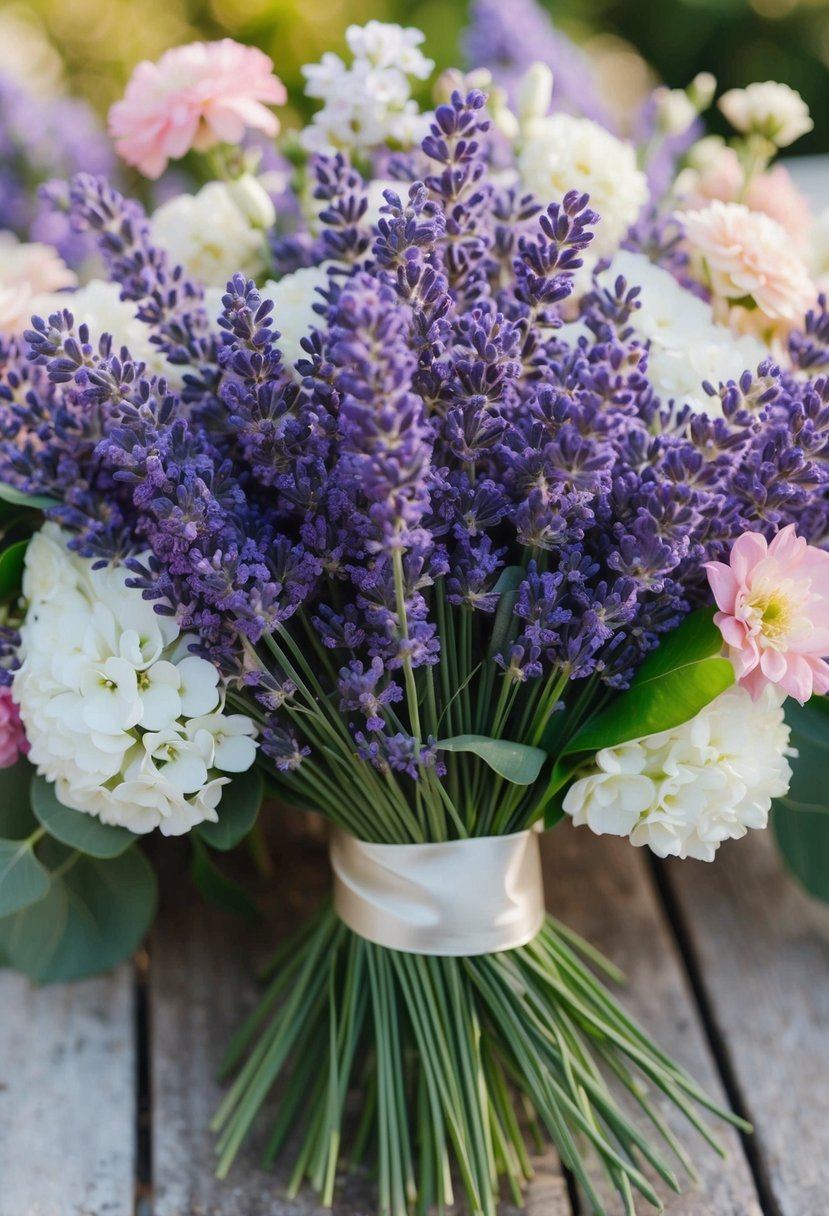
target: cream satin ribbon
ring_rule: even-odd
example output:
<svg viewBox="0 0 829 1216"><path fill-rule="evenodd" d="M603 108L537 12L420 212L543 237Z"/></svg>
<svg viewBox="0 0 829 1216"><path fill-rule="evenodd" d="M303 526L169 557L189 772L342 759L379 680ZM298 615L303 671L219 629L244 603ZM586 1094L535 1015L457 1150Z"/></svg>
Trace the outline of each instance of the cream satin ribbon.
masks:
<svg viewBox="0 0 829 1216"><path fill-rule="evenodd" d="M527 943L539 932L545 917L544 895L538 832L526 831L507 836L474 838L443 843L396 845L367 843L336 829L329 844L334 880L334 906L341 919L358 935L392 950L428 955L463 957L505 951Z"/></svg>

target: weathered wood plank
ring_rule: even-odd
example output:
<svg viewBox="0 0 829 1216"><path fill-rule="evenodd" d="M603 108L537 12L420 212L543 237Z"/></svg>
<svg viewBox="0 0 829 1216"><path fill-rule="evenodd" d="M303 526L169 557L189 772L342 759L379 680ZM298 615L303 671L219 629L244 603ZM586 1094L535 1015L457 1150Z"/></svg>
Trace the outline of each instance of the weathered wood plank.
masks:
<svg viewBox="0 0 829 1216"><path fill-rule="evenodd" d="M606 954L628 977L628 986L618 994L625 1007L668 1053L678 1060L712 1096L724 1102L722 1088L684 974L675 944L657 897L645 856L622 840L595 836L585 829L573 829L565 822L545 842L545 874L549 907L555 914ZM676 1197L660 1182L657 1187L669 1216L760 1216L760 1207L739 1136L724 1124L714 1129L729 1156L723 1162L670 1106L662 1105L669 1122L690 1151L700 1175L700 1182ZM623 1210L598 1173L595 1180L612 1216ZM642 1210L652 1210L642 1201Z"/></svg>
<svg viewBox="0 0 829 1216"><path fill-rule="evenodd" d="M291 1204L282 1198L286 1172L263 1172L258 1165L261 1140L244 1147L228 1179L221 1182L214 1178L213 1138L207 1127L224 1093L214 1076L230 1036L259 995L253 977L255 967L275 948L278 938L292 931L309 902L296 894L304 889L312 894L311 904L329 887L328 863L320 842L301 838L289 841L290 859L284 872L291 889L282 900L276 893L265 926L256 934L226 915L206 907L185 890L167 891L153 942L150 987L153 1112L154 1216L323 1216L310 1192ZM571 1216L571 1206L558 1158L551 1152L533 1162L537 1171L527 1199L527 1216ZM356 1178L335 1202L335 1213L371 1216L373 1192ZM517 1210L506 1206L503 1216L518 1216Z"/></svg>
<svg viewBox="0 0 829 1216"><path fill-rule="evenodd" d="M74 984L36 989L21 976L0 971L0 1216L133 1216L135 1181L135 1055L132 970L126 965L111 975Z"/></svg>
<svg viewBox="0 0 829 1216"><path fill-rule="evenodd" d="M754 1121L756 1148L779 1216L825 1216L829 1202L829 909L807 898L784 872L768 835L751 832L746 839L724 845L714 865L699 863L670 864L667 871L698 966L713 1018L748 1116Z"/></svg>

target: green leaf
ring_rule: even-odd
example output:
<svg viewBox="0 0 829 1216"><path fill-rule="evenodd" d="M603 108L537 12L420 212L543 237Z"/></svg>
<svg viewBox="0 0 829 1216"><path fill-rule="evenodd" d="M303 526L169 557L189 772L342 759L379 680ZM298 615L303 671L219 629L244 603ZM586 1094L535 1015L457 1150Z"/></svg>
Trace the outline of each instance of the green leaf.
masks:
<svg viewBox="0 0 829 1216"><path fill-rule="evenodd" d="M0 917L5 917L43 899L49 891L50 883L49 874L34 855L31 843L27 841L0 840Z"/></svg>
<svg viewBox="0 0 829 1216"><path fill-rule="evenodd" d="M65 807L57 798L53 784L36 774L31 781L31 805L37 819L50 835L64 844L85 854L101 859L114 858L124 853L136 839L136 835L124 828L104 824L95 816Z"/></svg>
<svg viewBox="0 0 829 1216"><path fill-rule="evenodd" d="M46 495L28 495L6 484L0 483L0 500L15 506L38 510L43 510L60 505L59 500Z"/></svg>
<svg viewBox="0 0 829 1216"><path fill-rule="evenodd" d="M829 904L829 816L825 811L798 807L786 798L775 801L772 813L772 828L781 854L785 863L794 876L809 893Z"/></svg>
<svg viewBox="0 0 829 1216"><path fill-rule="evenodd" d="M196 830L203 840L212 847L221 851L227 851L235 847L253 827L263 800L264 792L264 782L259 768L252 768L246 772L234 776L230 784L224 788L218 810L218 823L201 823Z"/></svg>
<svg viewBox="0 0 829 1216"><path fill-rule="evenodd" d="M136 847L118 857L103 861L78 854L77 859L60 877L54 877L47 895L39 902L0 922L0 953L5 952L11 964L39 983L65 982L108 970L131 955L139 946L151 923L156 904L156 880L151 866Z"/></svg>
<svg viewBox="0 0 829 1216"><path fill-rule="evenodd" d="M20 595L25 556L29 541L21 540L11 545L0 554L0 600Z"/></svg>
<svg viewBox="0 0 829 1216"><path fill-rule="evenodd" d="M514 610L519 588L526 576L525 570L519 566L509 566L502 570L493 590L500 597L495 613L488 651L489 658L503 653L509 639L509 634L515 623Z"/></svg>
<svg viewBox="0 0 829 1216"><path fill-rule="evenodd" d="M792 699L787 700L785 708L786 720L791 729L791 746L797 749L798 755L791 762L793 777L786 799L789 804L829 815L829 787L826 782L829 769L829 701L823 696L814 696L803 707Z"/></svg>
<svg viewBox="0 0 829 1216"><path fill-rule="evenodd" d="M477 735L469 734L438 741L436 746L439 751L474 753L499 775L512 783L520 785L531 785L537 778L548 757L542 749L519 743Z"/></svg>
<svg viewBox="0 0 829 1216"><path fill-rule="evenodd" d="M678 726L691 719L716 697L734 683L734 671L730 661L721 657L722 636L713 622L713 609L705 608L691 615L643 663L629 689L616 698L606 711L587 722L568 743L562 754L566 756L585 751L593 752Z"/></svg>
<svg viewBox="0 0 829 1216"><path fill-rule="evenodd" d="M198 835L192 833L191 840L194 852L191 867L191 875L196 885L207 900L228 912L241 917L249 923L253 923L261 919L260 911L242 886L229 878L216 866Z"/></svg>
<svg viewBox="0 0 829 1216"><path fill-rule="evenodd" d="M30 797L31 780L34 770L27 760L21 759L13 766L0 770L0 837L13 840L21 840L31 835L37 829L37 822L31 810Z"/></svg>

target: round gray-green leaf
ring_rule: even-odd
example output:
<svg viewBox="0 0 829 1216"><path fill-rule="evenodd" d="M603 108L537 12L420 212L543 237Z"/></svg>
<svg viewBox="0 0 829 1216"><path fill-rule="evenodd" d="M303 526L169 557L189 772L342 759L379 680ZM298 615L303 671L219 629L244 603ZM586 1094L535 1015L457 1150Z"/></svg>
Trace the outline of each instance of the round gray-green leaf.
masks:
<svg viewBox="0 0 829 1216"><path fill-rule="evenodd" d="M39 983L66 982L105 971L131 956L141 943L152 921L156 905L157 887L154 872L138 848L134 848L118 857L104 860L81 855L60 877L54 878L47 897L0 923L0 950L4 950L11 964Z"/></svg>
<svg viewBox="0 0 829 1216"><path fill-rule="evenodd" d="M800 883L810 894L829 904L829 815L821 809L799 806L783 798L775 802L772 813L772 828L780 852L786 865Z"/></svg>
<svg viewBox="0 0 829 1216"><path fill-rule="evenodd" d="M221 800L217 809L218 822L204 822L196 829L203 840L213 848L223 852L235 848L253 827L264 797L264 783L262 775L258 768L252 768L246 772L234 776L229 784L223 790Z"/></svg>
<svg viewBox="0 0 829 1216"><path fill-rule="evenodd" d="M0 917L5 917L43 899L49 891L50 881L48 872L34 855L32 847L28 841L0 840Z"/></svg>
<svg viewBox="0 0 829 1216"><path fill-rule="evenodd" d="M65 807L57 798L53 784L48 782L42 776L34 775L31 785L31 805L37 819L50 835L64 844L81 852L100 859L114 858L124 853L136 839L135 835L124 828L103 824L95 816Z"/></svg>
<svg viewBox="0 0 829 1216"><path fill-rule="evenodd" d="M19 596L21 587L26 552L29 542L28 540L21 540L9 546L0 553L0 599L7 599Z"/></svg>

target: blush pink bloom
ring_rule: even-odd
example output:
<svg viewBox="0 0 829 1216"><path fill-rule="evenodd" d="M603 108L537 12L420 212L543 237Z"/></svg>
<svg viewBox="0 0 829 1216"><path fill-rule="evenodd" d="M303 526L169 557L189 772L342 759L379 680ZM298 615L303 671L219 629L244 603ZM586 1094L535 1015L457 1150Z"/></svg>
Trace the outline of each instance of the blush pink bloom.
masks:
<svg viewBox="0 0 829 1216"><path fill-rule="evenodd" d="M757 700L765 686L773 684L802 703L813 695L829 692L829 557L829 553L810 545L795 533L794 525L788 525L768 544L762 535L747 531L733 544L729 564L710 562L705 565L719 611L714 618L727 644L738 682Z"/></svg>
<svg viewBox="0 0 829 1216"><path fill-rule="evenodd" d="M725 202L737 202L743 193L742 201L753 211L764 213L784 228L800 251L808 251L810 230L813 220L808 200L798 189L786 168L779 164L767 171L754 176L743 194L744 174L735 151L726 146L715 159L695 175L687 201L689 208L700 208L715 199Z"/></svg>
<svg viewBox="0 0 829 1216"><path fill-rule="evenodd" d="M769 216L739 203L725 203L715 200L703 209L676 213L684 227L692 258L703 279L708 281L714 294L724 301L740 301L749 296L769 322L782 322L789 326L800 321L815 302L817 293L804 262L797 253L787 232Z"/></svg>
<svg viewBox="0 0 829 1216"><path fill-rule="evenodd" d="M28 754L29 746L16 704L12 698L11 690L3 686L0 690L0 769L8 768L15 764L20 756Z"/></svg>
<svg viewBox="0 0 829 1216"><path fill-rule="evenodd" d="M192 148L203 152L218 143L240 144L247 129L256 129L272 137L279 131L278 119L266 106L284 104L287 90L273 72L272 60L260 50L227 39L210 43L198 42L166 51L156 63L142 61L134 70L123 99L112 106L109 115L109 129L121 157L151 179L159 177L171 159L180 159Z"/></svg>

